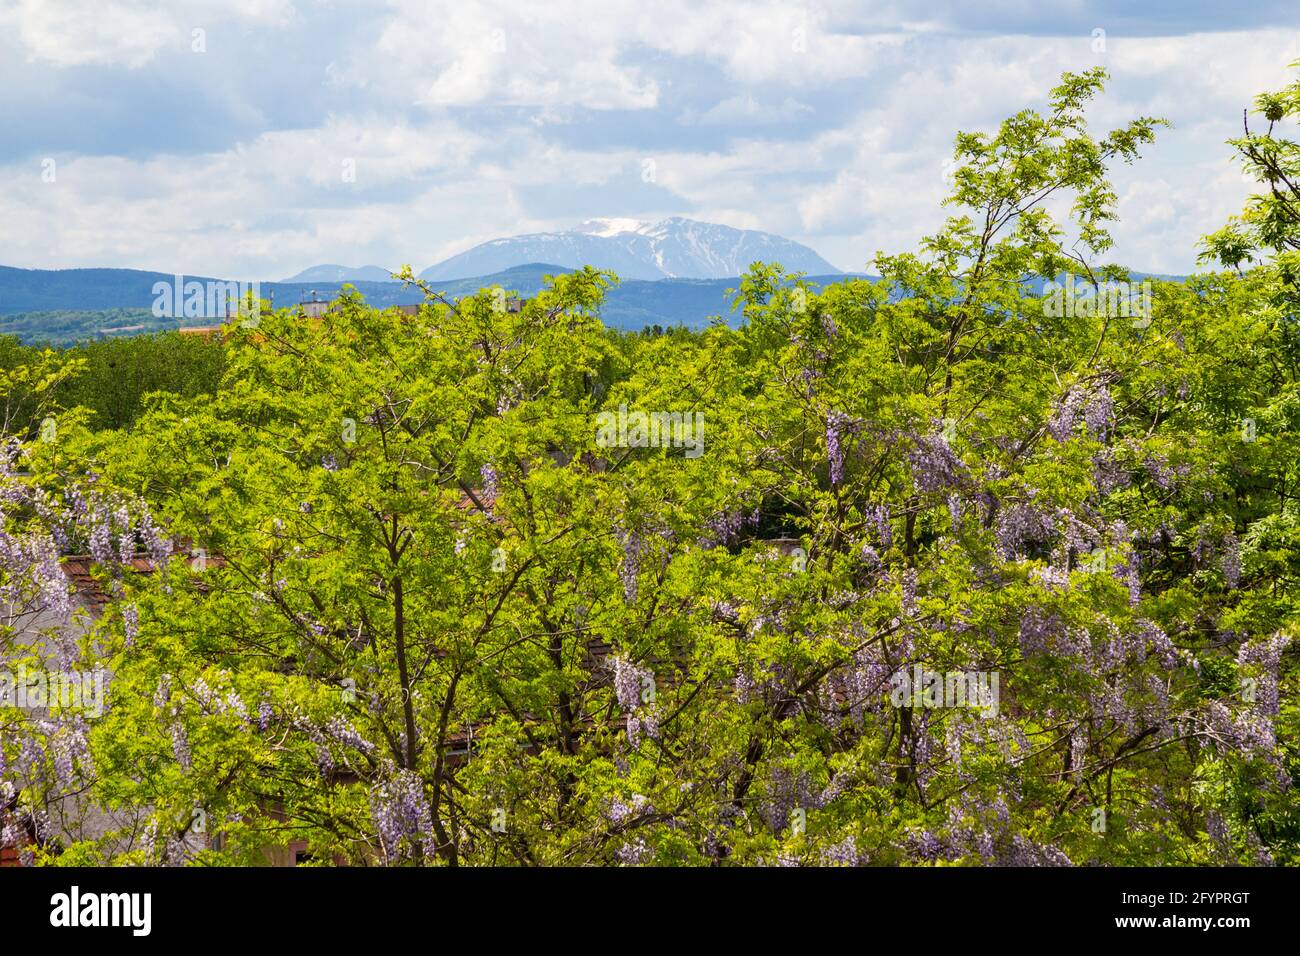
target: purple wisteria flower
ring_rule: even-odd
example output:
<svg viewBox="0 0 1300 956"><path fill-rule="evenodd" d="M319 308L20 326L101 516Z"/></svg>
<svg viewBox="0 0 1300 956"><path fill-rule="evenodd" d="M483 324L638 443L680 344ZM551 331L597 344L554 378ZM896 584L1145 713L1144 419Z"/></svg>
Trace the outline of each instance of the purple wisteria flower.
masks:
<svg viewBox="0 0 1300 956"><path fill-rule="evenodd" d="M11 535L0 528L0 566L10 570L0 577L0 601L17 615L43 613L62 622L71 616L73 608L69 583L62 570L58 548L52 537L39 531Z"/></svg>
<svg viewBox="0 0 1300 956"><path fill-rule="evenodd" d="M1104 383L1089 389L1079 386L1072 386L1058 405L1048 423L1048 432L1059 442L1068 442L1073 436L1076 424L1082 419L1089 434L1099 440L1106 440L1113 417L1113 399Z"/></svg>
<svg viewBox="0 0 1300 956"><path fill-rule="evenodd" d="M647 798L641 794L634 794L629 805L616 798L612 800L607 815L610 821L616 824L621 824L654 809Z"/></svg>
<svg viewBox="0 0 1300 956"><path fill-rule="evenodd" d="M634 747L638 746L643 736L652 740L657 740L660 733L657 714L653 708L645 708L634 714L629 714L627 718L627 733L630 744Z"/></svg>
<svg viewBox="0 0 1300 956"><path fill-rule="evenodd" d="M844 473L844 450L842 446L843 433L852 421L848 416L837 410L828 411L826 419L825 434L828 460L830 468L830 482L832 486L838 485L843 481Z"/></svg>
<svg viewBox="0 0 1300 956"><path fill-rule="evenodd" d="M172 541L155 522L146 510L138 519L138 531L145 550L149 553L151 563L156 567L163 565L171 556L173 549Z"/></svg>
<svg viewBox="0 0 1300 956"><path fill-rule="evenodd" d="M614 657L614 687L619 706L625 710L630 711L637 709L641 704L642 681L648 672L638 667L625 657Z"/></svg>
<svg viewBox="0 0 1300 956"><path fill-rule="evenodd" d="M742 669L737 674L733 683L733 689L738 702L744 705L756 699L761 687L751 674Z"/></svg>
<svg viewBox="0 0 1300 956"><path fill-rule="evenodd" d="M635 748L643 735L651 739L659 739L659 716L655 701L645 699L645 689L654 687L654 673L648 668L639 667L626 657L621 655L613 659L613 682L616 698L621 709L625 711L628 740Z"/></svg>
<svg viewBox="0 0 1300 956"><path fill-rule="evenodd" d="M154 707L160 710L166 708L171 699L172 691L172 681L169 675L164 674L160 679L154 694L153 700Z"/></svg>
<svg viewBox="0 0 1300 956"><path fill-rule="evenodd" d="M937 861L943 853L942 843L936 835L927 829L909 837L908 843L912 856L930 862Z"/></svg>
<svg viewBox="0 0 1300 956"><path fill-rule="evenodd" d="M494 466L489 463L486 463L480 467L480 474L484 496L494 501L498 496L498 474Z"/></svg>
<svg viewBox="0 0 1300 956"><path fill-rule="evenodd" d="M1109 391L1104 384L1093 391L1090 395L1084 410L1084 416L1085 424L1090 434L1099 440L1104 441L1109 433L1114 415L1113 401Z"/></svg>
<svg viewBox="0 0 1300 956"><path fill-rule="evenodd" d="M1223 539L1223 550L1221 558L1221 565L1227 587L1231 590L1236 590L1239 584L1242 567L1239 544L1238 540L1235 535L1230 533Z"/></svg>
<svg viewBox="0 0 1300 956"><path fill-rule="evenodd" d="M1027 545L1043 544L1055 534L1055 524L1052 516L1026 502L1020 502L1003 509L998 515L995 533L997 550L1003 559L1009 561L1018 559Z"/></svg>
<svg viewBox="0 0 1300 956"><path fill-rule="evenodd" d="M1182 463L1176 466L1171 466L1165 457L1158 455L1150 455L1143 461L1143 466L1158 488L1164 491L1173 491L1176 486L1176 479L1187 476L1191 469L1190 463Z"/></svg>
<svg viewBox="0 0 1300 956"><path fill-rule="evenodd" d="M366 754L373 753L376 749L374 744L364 738L356 728L342 716L335 715L326 722L324 730L333 740L342 745Z"/></svg>
<svg viewBox="0 0 1300 956"><path fill-rule="evenodd" d="M183 770L190 771L192 764L192 753L186 729L178 718L173 724L171 732L174 757Z"/></svg>
<svg viewBox="0 0 1300 956"><path fill-rule="evenodd" d="M1005 862L1010 866L1023 867L1067 867L1075 865L1064 852L1053 846L1034 843L1020 834L1016 834L1012 837L1011 854Z"/></svg>
<svg viewBox="0 0 1300 956"><path fill-rule="evenodd" d="M1255 688L1254 703L1257 710L1264 715L1275 718L1279 712L1279 692L1278 685L1280 664L1282 655L1290 643L1290 638L1279 632L1269 638L1245 643L1240 646L1237 659L1238 667L1244 669L1253 666L1259 667L1260 676Z"/></svg>
<svg viewBox="0 0 1300 956"><path fill-rule="evenodd" d="M1140 560L1139 554L1135 548L1125 556L1124 560L1116 565L1112 572L1115 577L1125 582L1130 594L1130 604L1135 607L1140 603L1142 596L1142 588L1139 570Z"/></svg>
<svg viewBox="0 0 1300 956"><path fill-rule="evenodd" d="M892 541L891 511L889 505L883 504L868 505L865 511L866 519L875 529L882 550L888 550Z"/></svg>
<svg viewBox="0 0 1300 956"><path fill-rule="evenodd" d="M942 433L916 437L914 447L908 454L914 482L918 491L922 493L936 492L959 485L966 476L965 463L952 450Z"/></svg>
<svg viewBox="0 0 1300 956"><path fill-rule="evenodd" d="M902 575L901 606L902 614L909 619L917 616L919 612L917 601L917 588L919 576L916 567L908 567Z"/></svg>
<svg viewBox="0 0 1300 956"><path fill-rule="evenodd" d="M431 807L422 780L412 771L404 769L394 771L390 768L391 776L373 789L370 796L372 815L384 862L387 866L408 857L418 848L433 844Z"/></svg>
<svg viewBox="0 0 1300 956"><path fill-rule="evenodd" d="M1108 449L1104 449L1093 457L1093 480L1098 490L1104 494L1108 494L1128 487L1132 482L1132 477L1127 467L1117 460L1112 451Z"/></svg>
<svg viewBox="0 0 1300 956"><path fill-rule="evenodd" d="M824 849L821 854L821 861L823 866L847 866L852 867L862 865L865 859L863 855L858 851L855 838L850 835L839 842Z"/></svg>
<svg viewBox="0 0 1300 956"><path fill-rule="evenodd" d="M616 857L619 863L628 866L642 865L651 857L651 853L643 837L637 837L636 839L622 845L616 852Z"/></svg>
<svg viewBox="0 0 1300 956"><path fill-rule="evenodd" d="M1164 630L1155 623L1146 619L1142 619L1137 622L1138 627L1137 639L1144 652L1149 651L1157 655L1166 669L1172 669L1179 664L1182 659L1172 641Z"/></svg>
<svg viewBox="0 0 1300 956"><path fill-rule="evenodd" d="M1061 630L1061 621L1054 615L1048 614L1040 607L1032 605L1025 609L1021 616L1019 627L1019 646L1024 657L1047 652L1051 638Z"/></svg>
<svg viewBox="0 0 1300 956"><path fill-rule="evenodd" d="M758 508L748 512L738 507L718 513L705 521L706 534L700 538L700 546L704 548L723 547L731 547L739 541L743 532L758 525L761 516Z"/></svg>
<svg viewBox="0 0 1300 956"><path fill-rule="evenodd" d="M823 332L828 340L833 341L838 337L838 327L832 315L827 312L821 312L819 317Z"/></svg>
<svg viewBox="0 0 1300 956"><path fill-rule="evenodd" d="M1084 393L1079 387L1071 387L1067 392L1064 398L1058 403L1053 416L1049 419L1047 427L1049 432L1056 441L1062 442L1068 441L1072 435L1084 402Z"/></svg>
<svg viewBox="0 0 1300 956"><path fill-rule="evenodd" d="M722 601L714 602L711 607L712 614L716 620L723 621L729 623L736 623L739 619L739 614L735 605L729 601L724 600Z"/></svg>
<svg viewBox="0 0 1300 956"><path fill-rule="evenodd" d="M1030 570L1030 577L1044 587L1054 590L1063 590L1069 587L1070 581L1069 571L1062 567L1049 565L1047 566L1037 566Z"/></svg>
<svg viewBox="0 0 1300 956"><path fill-rule="evenodd" d="M1083 729L1076 729L1070 736L1070 747L1071 767L1075 780L1083 779L1082 772L1084 768L1088 749L1088 739Z"/></svg>
<svg viewBox="0 0 1300 956"><path fill-rule="evenodd" d="M91 531L88 541L90 554L93 560L101 564L107 564L114 555L112 544L112 531L111 520L107 514L98 511L91 514Z"/></svg>
<svg viewBox="0 0 1300 956"><path fill-rule="evenodd" d="M135 536L132 526L132 518L130 512L125 506L121 506L114 513L114 519L118 532L118 549L117 558L120 563L125 564L129 563L134 555L136 543Z"/></svg>
<svg viewBox="0 0 1300 956"><path fill-rule="evenodd" d="M644 542L639 532L633 528L620 526L615 529L622 551L622 558L620 566L620 577L623 585L626 604L636 604L641 557L644 549Z"/></svg>

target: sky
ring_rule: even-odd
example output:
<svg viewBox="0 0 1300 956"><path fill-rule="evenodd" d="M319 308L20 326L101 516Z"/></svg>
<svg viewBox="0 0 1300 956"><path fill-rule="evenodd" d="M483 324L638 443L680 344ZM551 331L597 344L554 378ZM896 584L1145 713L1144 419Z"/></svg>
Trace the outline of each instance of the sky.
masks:
<svg viewBox="0 0 1300 956"><path fill-rule="evenodd" d="M1291 83L1300 54L1300 5L1290 0L1237 3L1167 0L1143 2L861 2L478 0L0 0L0 264L30 268L118 267L273 280L318 263L425 267L490 238L570 228L587 218L680 216L773 232L807 244L842 270L863 271L875 254L908 251L943 223L953 137L958 130L992 130L1003 117L1042 105L1062 71L1104 66L1112 81L1089 115L1099 133L1145 114L1172 121L1137 164L1113 171L1121 219L1109 259L1143 271L1184 274L1194 268L1198 239L1239 210L1250 188L1224 141L1237 133L1255 94Z"/></svg>

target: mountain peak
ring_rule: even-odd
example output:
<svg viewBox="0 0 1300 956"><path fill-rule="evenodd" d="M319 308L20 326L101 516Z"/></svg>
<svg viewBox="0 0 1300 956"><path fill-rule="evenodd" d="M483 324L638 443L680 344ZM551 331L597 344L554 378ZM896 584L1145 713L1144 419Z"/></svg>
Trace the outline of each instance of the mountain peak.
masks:
<svg viewBox="0 0 1300 956"><path fill-rule="evenodd" d="M373 266L351 267L334 264L323 264L310 267L295 275L280 281L292 283L301 282L388 281L393 281L391 271L383 267Z"/></svg>
<svg viewBox="0 0 1300 956"><path fill-rule="evenodd" d="M624 279L696 278L711 279L739 276L755 261L778 262L788 270L827 276L841 272L807 246L774 234L678 217L669 217L655 221L613 217L588 219L568 231L527 234L490 240L435 265L421 273L421 278L436 280L456 279L499 272L512 267L541 260L574 269L587 265L614 271Z"/></svg>

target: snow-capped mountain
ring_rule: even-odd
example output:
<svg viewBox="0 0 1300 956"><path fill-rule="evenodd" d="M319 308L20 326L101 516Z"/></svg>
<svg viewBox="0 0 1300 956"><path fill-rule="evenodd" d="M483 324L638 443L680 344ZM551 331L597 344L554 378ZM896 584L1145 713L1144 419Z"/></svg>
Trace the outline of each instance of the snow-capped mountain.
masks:
<svg viewBox="0 0 1300 956"><path fill-rule="evenodd" d="M674 217L653 222L630 219L592 219L566 232L530 234L491 240L445 260L420 273L424 279L447 280L490 274L527 263L547 263L573 268L589 265L610 269L625 279L695 278L722 278L740 275L755 261L778 262L788 270L826 276L841 272L805 245L768 233Z"/></svg>

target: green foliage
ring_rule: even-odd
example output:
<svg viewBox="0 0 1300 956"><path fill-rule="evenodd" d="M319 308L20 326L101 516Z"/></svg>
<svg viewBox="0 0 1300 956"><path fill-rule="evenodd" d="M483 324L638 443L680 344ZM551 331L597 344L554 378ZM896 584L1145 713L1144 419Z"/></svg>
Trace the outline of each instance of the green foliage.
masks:
<svg viewBox="0 0 1300 956"><path fill-rule="evenodd" d="M1280 91L1263 93L1256 100L1256 111L1267 123L1263 132L1252 130L1247 119L1244 124L1243 136L1229 141L1238 152L1245 173L1264 188L1252 196L1242 214L1206 238L1202 261L1219 263L1236 270L1246 264L1263 262L1271 257L1276 270L1293 276L1297 267L1296 253L1300 248L1300 143L1283 135L1287 123L1300 119L1300 79Z"/></svg>
<svg viewBox="0 0 1300 956"><path fill-rule="evenodd" d="M0 335L0 368L7 377L0 383L10 407L6 432L34 435L41 416L58 408L87 410L93 427L115 429L129 427L144 409L144 397L151 392L167 392L189 397L214 393L225 368L225 355L221 340L168 332L156 335L98 340L55 351L21 344L13 337ZM60 372L48 381L31 378L41 363L56 362Z"/></svg>
<svg viewBox="0 0 1300 956"><path fill-rule="evenodd" d="M83 363L83 370L58 390L58 400L66 407L84 407L93 412L93 425L116 430L130 426L143 411L145 396L153 392L167 392L186 397L208 395L215 392L225 368L225 352L220 340L165 331L155 335L92 341L69 348L65 354Z"/></svg>

